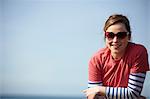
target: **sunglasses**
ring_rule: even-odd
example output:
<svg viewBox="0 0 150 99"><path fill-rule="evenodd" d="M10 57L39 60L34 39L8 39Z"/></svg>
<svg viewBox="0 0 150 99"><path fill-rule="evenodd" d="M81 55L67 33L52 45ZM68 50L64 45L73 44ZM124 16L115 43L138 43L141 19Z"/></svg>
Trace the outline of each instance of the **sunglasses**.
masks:
<svg viewBox="0 0 150 99"><path fill-rule="evenodd" d="M115 35L118 39L123 39L130 33L126 32L119 32L116 34L115 34L112 32L105 32L105 37L106 37L110 40L114 39Z"/></svg>

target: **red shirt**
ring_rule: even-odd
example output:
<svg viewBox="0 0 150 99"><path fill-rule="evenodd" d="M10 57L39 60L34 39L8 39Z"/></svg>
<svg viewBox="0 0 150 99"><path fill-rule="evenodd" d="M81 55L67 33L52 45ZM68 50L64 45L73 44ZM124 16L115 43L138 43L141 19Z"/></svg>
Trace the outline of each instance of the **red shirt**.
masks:
<svg viewBox="0 0 150 99"><path fill-rule="evenodd" d="M94 55L91 59L89 63L89 81L92 82L98 82L102 81L102 82L104 86L117 87L126 87L128 86L128 82L129 74L132 73L136 73L145 72L149 70L148 57L147 51L145 47L141 45L133 43L128 43L128 45L126 49L126 51L124 55L120 60L116 61L114 61L111 55L110 51L107 47L100 50L95 54Z"/></svg>

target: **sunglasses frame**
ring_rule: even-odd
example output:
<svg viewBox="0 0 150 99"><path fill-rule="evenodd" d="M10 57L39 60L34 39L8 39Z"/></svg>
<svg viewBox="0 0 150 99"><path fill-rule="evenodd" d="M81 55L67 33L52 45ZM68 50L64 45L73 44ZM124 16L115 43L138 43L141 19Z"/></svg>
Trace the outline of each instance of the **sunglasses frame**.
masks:
<svg viewBox="0 0 150 99"><path fill-rule="evenodd" d="M114 39L115 35L118 39L123 39L130 34L128 33L130 32L119 32L116 34L112 32L105 32L105 38L108 38L110 40Z"/></svg>

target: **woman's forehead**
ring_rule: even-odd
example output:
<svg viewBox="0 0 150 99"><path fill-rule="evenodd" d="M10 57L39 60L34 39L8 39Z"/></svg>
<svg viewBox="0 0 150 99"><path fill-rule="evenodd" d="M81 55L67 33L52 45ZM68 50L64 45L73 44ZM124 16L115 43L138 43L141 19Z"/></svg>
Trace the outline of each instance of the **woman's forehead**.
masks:
<svg viewBox="0 0 150 99"><path fill-rule="evenodd" d="M125 32L126 31L127 33L127 30L125 26L126 25L122 23L119 23L112 25L108 27L106 31L109 32L116 32L114 31L118 32L123 31Z"/></svg>

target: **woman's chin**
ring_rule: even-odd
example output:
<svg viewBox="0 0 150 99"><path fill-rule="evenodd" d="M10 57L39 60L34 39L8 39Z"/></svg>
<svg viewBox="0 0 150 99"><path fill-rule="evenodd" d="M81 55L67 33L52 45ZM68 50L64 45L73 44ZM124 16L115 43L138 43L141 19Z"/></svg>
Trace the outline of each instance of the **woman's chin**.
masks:
<svg viewBox="0 0 150 99"><path fill-rule="evenodd" d="M117 53L116 54L120 52L120 50L118 49L113 49L111 50L113 53Z"/></svg>

